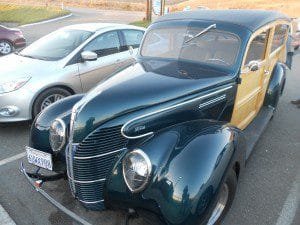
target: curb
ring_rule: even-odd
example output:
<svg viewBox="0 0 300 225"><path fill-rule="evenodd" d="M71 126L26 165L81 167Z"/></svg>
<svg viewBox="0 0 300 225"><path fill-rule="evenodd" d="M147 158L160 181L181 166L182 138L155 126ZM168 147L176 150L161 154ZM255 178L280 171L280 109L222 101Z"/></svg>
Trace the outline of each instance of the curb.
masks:
<svg viewBox="0 0 300 225"><path fill-rule="evenodd" d="M30 26L42 24L56 21L68 18L69 17L73 16L73 15L71 12L70 14L60 17L52 19L46 20L39 22L28 24L22 25L18 27L28 27Z"/></svg>
<svg viewBox="0 0 300 225"><path fill-rule="evenodd" d="M1 205L0 203L0 225L16 225L16 224L5 210Z"/></svg>

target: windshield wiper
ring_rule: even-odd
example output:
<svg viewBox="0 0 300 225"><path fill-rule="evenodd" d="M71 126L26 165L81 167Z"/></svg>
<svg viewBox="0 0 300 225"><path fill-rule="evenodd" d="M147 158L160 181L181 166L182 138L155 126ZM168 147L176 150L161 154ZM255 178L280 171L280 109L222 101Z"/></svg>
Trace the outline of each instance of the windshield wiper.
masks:
<svg viewBox="0 0 300 225"><path fill-rule="evenodd" d="M216 29L216 24L213 24L209 26L194 36L184 42L187 43L200 36L206 33L210 30L212 29Z"/></svg>

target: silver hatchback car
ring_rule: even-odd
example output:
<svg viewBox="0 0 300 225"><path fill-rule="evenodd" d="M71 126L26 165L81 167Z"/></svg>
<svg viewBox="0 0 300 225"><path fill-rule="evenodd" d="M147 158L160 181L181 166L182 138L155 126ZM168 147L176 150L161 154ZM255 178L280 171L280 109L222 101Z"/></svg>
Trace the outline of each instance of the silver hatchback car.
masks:
<svg viewBox="0 0 300 225"><path fill-rule="evenodd" d="M139 27L128 25L101 23L94 23L92 24L83 24L68 26L51 33L40 39L18 53L11 54L0 58L0 122L11 122L29 120L35 117L38 113L51 104L58 100L73 94L86 92L95 86L99 82L108 77L120 69L130 64L134 61L134 56L142 40L145 29Z"/></svg>

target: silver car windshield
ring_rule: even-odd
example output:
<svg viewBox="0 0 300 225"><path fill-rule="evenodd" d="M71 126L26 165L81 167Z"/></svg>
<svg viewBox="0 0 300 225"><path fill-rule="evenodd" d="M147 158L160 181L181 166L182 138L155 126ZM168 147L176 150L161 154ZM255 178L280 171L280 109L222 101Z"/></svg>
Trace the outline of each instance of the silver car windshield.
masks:
<svg viewBox="0 0 300 225"><path fill-rule="evenodd" d="M215 24L207 28L183 26L177 27L171 27L155 28L148 31L140 51L141 56L147 57L171 59L192 61L192 62L218 65L226 67L230 67L235 64L240 46L240 39L234 34L224 31L215 29Z"/></svg>
<svg viewBox="0 0 300 225"><path fill-rule="evenodd" d="M18 54L25 57L33 58L37 59L53 61L61 59L68 55L93 34L92 32L80 30L59 30L49 34L30 45L19 53Z"/></svg>

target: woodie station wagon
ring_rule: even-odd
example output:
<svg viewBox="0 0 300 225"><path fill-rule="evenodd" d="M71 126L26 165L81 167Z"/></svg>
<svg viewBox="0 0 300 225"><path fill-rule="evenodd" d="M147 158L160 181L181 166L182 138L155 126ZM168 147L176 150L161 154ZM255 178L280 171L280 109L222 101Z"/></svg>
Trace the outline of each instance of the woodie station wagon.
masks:
<svg viewBox="0 0 300 225"><path fill-rule="evenodd" d="M226 214L232 203L239 178L256 143L267 124L273 116L286 81L285 68L285 48L290 22L285 15L271 11L231 10L204 10L170 14L160 18L149 27L144 37L136 62L101 83L86 95L77 95L61 100L47 108L36 118L32 126L29 145L26 149L30 164L22 164L21 169L28 180L43 196L74 219L84 224L90 224L76 215L46 193L41 187L42 182L65 176L68 180L70 193L89 210L102 210L114 208L127 209L130 214L151 215L151 224L165 223L174 225L193 224L219 224ZM31 164L50 170L55 174L46 176L41 172L35 172Z"/></svg>

